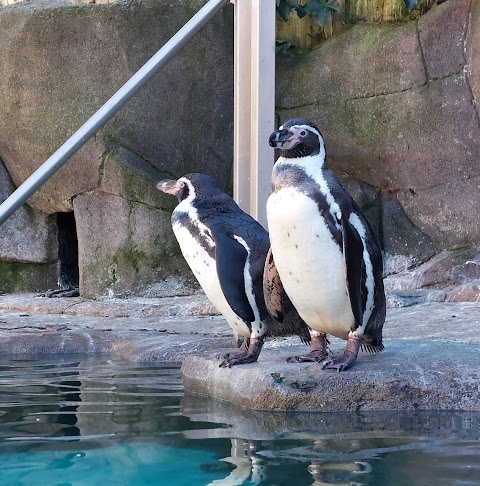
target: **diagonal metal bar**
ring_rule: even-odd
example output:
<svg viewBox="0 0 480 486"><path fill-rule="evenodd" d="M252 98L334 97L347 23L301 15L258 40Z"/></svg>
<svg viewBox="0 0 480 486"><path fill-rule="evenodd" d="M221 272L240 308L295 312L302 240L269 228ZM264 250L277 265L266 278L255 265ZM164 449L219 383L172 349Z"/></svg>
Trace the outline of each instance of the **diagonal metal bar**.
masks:
<svg viewBox="0 0 480 486"><path fill-rule="evenodd" d="M228 4L231 0L209 0L176 34L89 119L13 193L0 205L0 226L57 171L100 129L164 66L176 53L222 9Z"/></svg>

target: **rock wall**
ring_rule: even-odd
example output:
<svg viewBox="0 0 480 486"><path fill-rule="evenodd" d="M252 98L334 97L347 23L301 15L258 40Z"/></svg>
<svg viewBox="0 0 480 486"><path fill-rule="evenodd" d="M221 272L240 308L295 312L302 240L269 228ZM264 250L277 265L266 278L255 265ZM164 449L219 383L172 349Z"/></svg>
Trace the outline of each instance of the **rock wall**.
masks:
<svg viewBox="0 0 480 486"><path fill-rule="evenodd" d="M188 272L168 223L174 200L156 190L155 185L159 179L178 177L193 171L209 173L225 188L231 187L233 111L233 68L232 9L228 8L219 14L91 140L29 200L29 206L45 216L74 211L79 243L80 293L86 296L134 292L162 278ZM201 0L188 1L145 0L101 5L86 5L47 1L24 2L0 9L0 31L2 35L0 101L0 155L14 184L18 186L42 163L147 61L205 2ZM56 252L54 242L43 242L49 255ZM9 238L6 227L2 226L0 232L4 240ZM10 257L0 250L0 261Z"/></svg>
<svg viewBox="0 0 480 486"><path fill-rule="evenodd" d="M365 23L349 26L309 54L277 57L277 110L280 121L299 116L310 118L320 126L326 140L328 161L364 210L378 234L387 258L388 289L398 292L424 287L440 289L439 299L476 300L480 295L480 216L478 210L480 147L480 2L473 0L447 0L414 21L395 24ZM189 274L168 223L174 200L155 190L156 181L194 171L212 174L227 191L231 186L233 111L233 69L232 8L228 8L218 16L29 201L25 209L0 230L0 268L11 268L0 274L0 290L8 290L19 265L41 265L43 275L34 286L40 288L57 279L54 213L74 211L79 244L80 290L83 296L134 294L168 276ZM58 3L54 1L23 2L0 9L0 29L2 33L0 103L0 156L9 174L3 171L0 199L21 183L91 115L199 9L204 0L154 0L96 5ZM474 281L463 293L447 294L444 289Z"/></svg>
<svg viewBox="0 0 480 486"><path fill-rule="evenodd" d="M434 7L417 21L399 24L358 24L335 36L314 52L294 58L282 57L277 68L277 108L281 121L298 116L310 118L319 125L325 137L329 165L349 183L351 179L367 186L370 193L366 210L375 213L373 220L388 255L404 255L410 264L418 264L440 251L468 248L477 253L480 240L480 214L476 208L480 199L480 121L478 104L480 100L480 2L467 0L449 0Z"/></svg>
<svg viewBox="0 0 480 486"><path fill-rule="evenodd" d="M58 253L56 233L56 224L53 217L39 212L25 205L16 212L1 226L0 237L0 292L31 291L37 291L44 290L55 285L57 268L56 264ZM0 158L0 201L4 200L12 193L14 188L7 171Z"/></svg>

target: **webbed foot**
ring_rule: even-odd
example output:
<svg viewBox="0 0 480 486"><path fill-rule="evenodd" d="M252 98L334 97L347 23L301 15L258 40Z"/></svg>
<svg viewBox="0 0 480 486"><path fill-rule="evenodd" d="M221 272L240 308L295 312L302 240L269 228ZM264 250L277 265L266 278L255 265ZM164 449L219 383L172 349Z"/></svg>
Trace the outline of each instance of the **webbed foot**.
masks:
<svg viewBox="0 0 480 486"><path fill-rule="evenodd" d="M252 363L257 361L258 357L263 346L263 337L246 339L245 339L244 343L241 348L237 351L228 353L223 356L222 361L218 367L227 367L229 368L235 365L241 364Z"/></svg>
<svg viewBox="0 0 480 486"><path fill-rule="evenodd" d="M49 290L43 293L37 295L34 297L62 298L63 297L76 297L80 296L79 289L78 285L70 285L72 286L62 287L59 289L53 290Z"/></svg>
<svg viewBox="0 0 480 486"><path fill-rule="evenodd" d="M78 287L76 288L64 289L56 290L49 292L45 293L45 296L50 298L73 297L77 297L81 294L79 294L79 289Z"/></svg>
<svg viewBox="0 0 480 486"><path fill-rule="evenodd" d="M321 362L325 360L330 356L330 352L328 346L329 343L325 333L321 333L314 331L310 332L311 339L311 343L310 352L305 355L296 356L288 357L286 361L289 363L310 362Z"/></svg>
<svg viewBox="0 0 480 486"><path fill-rule="evenodd" d="M355 335L350 334L348 338L347 345L343 354L343 355L334 358L330 358L322 362L322 369L335 369L339 372L347 369L351 367L355 364L360 346L361 342L361 338Z"/></svg>
<svg viewBox="0 0 480 486"><path fill-rule="evenodd" d="M321 362L325 360L329 357L329 352L322 350L315 350L303 355L287 357L286 362L290 363L311 362Z"/></svg>

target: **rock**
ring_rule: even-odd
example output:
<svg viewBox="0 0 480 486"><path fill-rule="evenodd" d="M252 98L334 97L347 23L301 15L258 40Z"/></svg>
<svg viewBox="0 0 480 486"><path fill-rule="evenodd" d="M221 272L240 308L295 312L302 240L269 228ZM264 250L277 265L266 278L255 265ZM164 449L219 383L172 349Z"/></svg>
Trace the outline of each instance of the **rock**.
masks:
<svg viewBox="0 0 480 486"><path fill-rule="evenodd" d="M30 206L46 215L30 212L27 221L31 239L39 235L28 258L37 260L56 258L56 228L47 235L55 241L52 245L40 231L50 228L47 214L75 211L79 247L80 291L84 296L121 295L127 292L140 292L156 282L175 275L191 278L191 273L180 254L169 220L175 201L155 189L159 179L178 177L193 171L209 173L214 176L221 187L230 187L232 156L233 94L231 9L226 9L214 19L100 131L63 167L29 199ZM0 29L2 33L0 103L0 154L15 185L20 185L54 152L167 41L204 4L203 0L188 2L159 2L154 0L114 3L100 6L67 4L56 0L23 3L0 10ZM22 245L10 246L8 258L18 262L26 252ZM15 241L22 241L18 226L10 226L16 234ZM0 241L0 254L8 254ZM8 285L5 290L19 289Z"/></svg>
<svg viewBox="0 0 480 486"><path fill-rule="evenodd" d="M466 174L462 169L458 167L458 178L451 174L451 181L447 180L431 187L426 187L411 191L399 192L398 198L407 213L421 230L431 238L437 248L442 249L452 249L458 247L476 247L480 238L480 215L477 209L475 194L480 190L480 177Z"/></svg>
<svg viewBox="0 0 480 486"><path fill-rule="evenodd" d="M82 296L90 297L101 295L119 296L127 294L140 294L156 282L172 275L191 275L182 257L170 224L170 212L174 204L174 199L165 195L156 189L156 182L168 176L161 173L144 160L122 147L113 146L104 159L103 172L99 182L99 189L87 195L79 195L74 201L74 211L76 216L79 251L80 291Z"/></svg>
<svg viewBox="0 0 480 486"><path fill-rule="evenodd" d="M471 9L469 17L469 23L465 38L466 71L477 111L478 114L480 103L480 62L478 61L480 58L480 3L473 1L471 3Z"/></svg>
<svg viewBox="0 0 480 486"><path fill-rule="evenodd" d="M146 62L204 3L200 0L189 2L157 2L152 0L130 3L115 3L101 6L68 4L54 0L46 2L37 2L33 10L27 2L0 11L0 28L2 32L2 50L0 54L0 64L3 80L0 90L0 137L1 155L15 184L19 185L44 161ZM96 189L102 168L102 158L112 140L147 159L161 171L182 175L195 169L215 175L221 186L229 185L233 116L232 38L228 13L220 14L153 79L76 156L38 191L30 201L33 207L48 213L72 210L72 197Z"/></svg>
<svg viewBox="0 0 480 486"><path fill-rule="evenodd" d="M478 281L475 283L470 283L462 285L452 290L448 295L446 299L449 302L480 302L480 282Z"/></svg>
<svg viewBox="0 0 480 486"><path fill-rule="evenodd" d="M255 409L310 411L343 410L461 410L480 411L480 396L478 392L480 373L480 334L476 331L480 317L479 303L429 303L388 310L384 331L385 352L374 355L361 353L357 364L346 372L321 371L319 364L287 364L284 357L306 351L297 337L268 340L257 363L223 369L212 354L220 354L231 339L232 331L222 316L207 315L182 317L185 310L206 304L205 296L201 293L183 297L88 300L81 298L36 298L27 294L0 296L0 350L3 356L30 358L41 353L105 353L113 357L139 362L182 361L186 391L198 392ZM266 414L274 430L281 431L284 414ZM332 352L341 353L345 342L331 337ZM214 401L216 408L222 403ZM474 432L478 435L478 423ZM197 395L195 402L202 400Z"/></svg>
<svg viewBox="0 0 480 486"><path fill-rule="evenodd" d="M56 218L38 212L25 204L0 227L0 291L6 292L25 291L40 291L55 287L58 276L57 263L58 255ZM13 186L3 163L0 158L0 204L13 192Z"/></svg>
<svg viewBox="0 0 480 486"><path fill-rule="evenodd" d="M330 39L312 53L294 57L279 57L277 65L276 94L278 107L283 111L310 104L329 104L337 100L366 98L404 91L423 84L425 80L425 73L423 68L420 48L418 44L415 23L397 24L372 24L366 23L356 25Z"/></svg>
<svg viewBox="0 0 480 486"><path fill-rule="evenodd" d="M38 263L52 263L58 260L58 249L56 235L57 229L55 219L32 209L27 205L22 205L0 228L0 261L7 262ZM0 205L12 193L14 189L4 165L0 158Z"/></svg>
<svg viewBox="0 0 480 486"><path fill-rule="evenodd" d="M387 255L386 262L386 274L395 273L399 273L396 268L403 256L402 263L405 269L410 268L430 259L436 252L433 244L430 238L419 230L406 215L399 201L395 198L384 195L382 199L382 224L383 246Z"/></svg>
<svg viewBox="0 0 480 486"><path fill-rule="evenodd" d="M157 279L162 279L169 275L186 273L186 264L178 257L179 249L171 230L170 215L164 211L147 205L129 201L121 197L100 192L89 195L78 196L73 203L76 215L78 238L82 243L79 248L80 290L81 296L92 297L99 295L122 296L138 292L154 283Z"/></svg>
<svg viewBox="0 0 480 486"><path fill-rule="evenodd" d="M285 363L286 356L303 352L301 348L279 349L264 349L257 363L225 369L218 366L218 360L209 356L187 356L182 363L182 377L186 392L204 394L245 407L258 410L297 411L421 410L459 410L480 411L480 396L478 392L478 381L480 377L480 347L449 343L423 343L419 346L410 346L405 342L388 341L384 352L377 355L361 356L354 367L342 373L322 371L319 364L295 364Z"/></svg>
<svg viewBox="0 0 480 486"><path fill-rule="evenodd" d="M406 243L403 233L389 234L394 228L385 228L383 244L397 246L408 243L402 255L415 255L421 262L435 251L464 247L475 248L480 240L480 217L474 206L478 197L479 181L477 163L480 158L480 128L478 110L474 101L479 99L478 70L480 55L476 46L480 45L477 4L462 0L452 0L432 9L421 17L418 36L415 23L396 25L355 25L329 40L314 52L292 59L282 59L277 65L277 108L281 121L300 116L311 119L318 124L326 141L328 164L338 174L369 185L384 196L393 221L405 221L402 226L415 236ZM389 202L389 197L396 197L401 207ZM468 17L469 4L473 10ZM417 245L421 241L419 256Z"/></svg>
<svg viewBox="0 0 480 486"><path fill-rule="evenodd" d="M428 15L421 16L418 22L418 31L429 79L436 79L449 76L461 72L465 65L464 44L471 4L471 0L457 0L442 3L431 10Z"/></svg>
<svg viewBox="0 0 480 486"><path fill-rule="evenodd" d="M425 263L409 271L403 272L390 276L385 279L385 289L390 292L409 291L422 288L451 290L451 288L464 285L471 281L477 281L480 277L480 258L478 254L475 250L458 250L450 252L442 252L436 255Z"/></svg>

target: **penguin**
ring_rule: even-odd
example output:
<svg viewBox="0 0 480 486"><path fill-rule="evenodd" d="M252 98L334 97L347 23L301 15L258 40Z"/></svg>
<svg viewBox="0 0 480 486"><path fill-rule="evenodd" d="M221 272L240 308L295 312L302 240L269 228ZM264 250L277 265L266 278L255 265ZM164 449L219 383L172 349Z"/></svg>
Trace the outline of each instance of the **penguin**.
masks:
<svg viewBox="0 0 480 486"><path fill-rule="evenodd" d="M381 251L372 229L362 212L335 175L325 164L326 153L324 140L318 128L307 119L291 119L271 134L269 140L271 146L280 150L280 156L274 165L272 173L272 192L267 201L267 219L275 268L266 273L264 287L283 287L296 309L318 340L317 350L304 356L297 356L289 361L316 361L322 363L322 369L335 369L342 372L355 364L360 347L369 352L383 351L382 331L386 312L386 303L383 281L383 264ZM343 356L332 357L328 348L327 334L347 340ZM273 316L282 309L266 292L267 305Z"/></svg>
<svg viewBox="0 0 480 486"><path fill-rule="evenodd" d="M171 214L172 227L184 257L208 298L224 317L235 333L245 338L240 350L224 355L220 367L256 362L267 336L282 336L296 334L305 342L309 342L310 336L308 328L298 315L285 294L278 297L284 311L280 323L272 318L266 308L263 290L263 277L265 264L270 245L267 231L254 219L243 211L227 194L222 191L211 177L198 173L192 173L175 180L162 180L156 185L159 190L177 197L179 203Z"/></svg>

